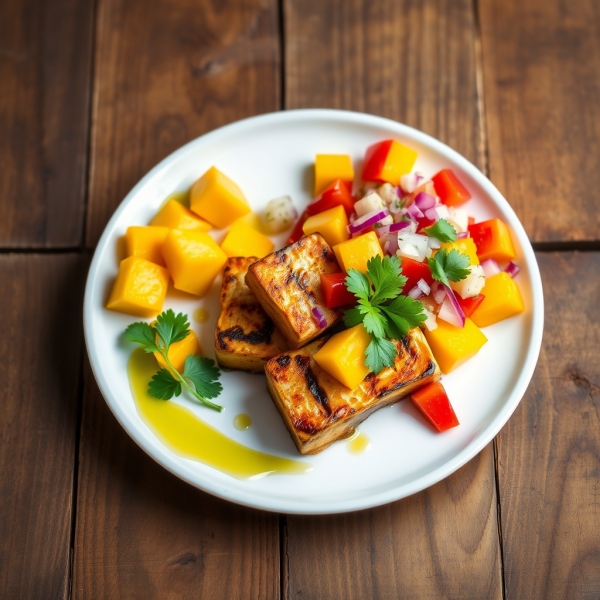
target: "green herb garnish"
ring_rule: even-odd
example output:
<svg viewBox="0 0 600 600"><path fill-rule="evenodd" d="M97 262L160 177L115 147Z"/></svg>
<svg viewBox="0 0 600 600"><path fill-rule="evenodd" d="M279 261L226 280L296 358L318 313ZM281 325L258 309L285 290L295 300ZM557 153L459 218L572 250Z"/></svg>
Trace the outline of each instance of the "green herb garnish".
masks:
<svg viewBox="0 0 600 600"><path fill-rule="evenodd" d="M222 407L211 402L207 399L218 397L222 390L222 386L217 380L221 374L213 360L195 355L187 355L183 374L179 373L173 366L168 357L168 352L171 345L186 338L190 334L188 316L181 313L176 314L170 309L158 315L154 326L145 322L137 322L128 326L125 332L126 339L140 345L146 353L159 352L172 370L176 377L167 368L162 368L154 375L149 383L148 393L155 398L166 400L180 396L183 386L197 399L208 407L221 411ZM190 386L186 379L192 382L195 389Z"/></svg>
<svg viewBox="0 0 600 600"><path fill-rule="evenodd" d="M401 291L407 280L401 273L401 261L395 256L387 256L382 260L379 255L368 260L366 276L355 269L349 269L345 282L348 290L358 298L358 306L344 312L344 321L347 327L352 327L362 323L371 337L371 341L365 352L366 358L364 364L377 374L385 367L392 367L397 353L396 346L389 340L398 340L407 335L410 328L416 327L426 319L422 304L407 296L401 295Z"/></svg>
<svg viewBox="0 0 600 600"><path fill-rule="evenodd" d="M470 263L470 259L468 255L461 253L454 249L449 252L445 249L437 252L434 257L428 259L430 270L433 278L449 287L449 281L457 282L467 277L470 273L469 267Z"/></svg>
<svg viewBox="0 0 600 600"><path fill-rule="evenodd" d="M424 228L424 230L429 236L437 239L443 243L452 242L456 241L457 235L456 229L446 219L439 219L434 225Z"/></svg>

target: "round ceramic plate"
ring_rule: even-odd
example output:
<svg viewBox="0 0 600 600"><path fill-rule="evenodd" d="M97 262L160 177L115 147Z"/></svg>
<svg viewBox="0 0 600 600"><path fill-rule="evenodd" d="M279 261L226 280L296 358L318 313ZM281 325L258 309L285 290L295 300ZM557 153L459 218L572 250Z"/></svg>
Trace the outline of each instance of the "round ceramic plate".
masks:
<svg viewBox="0 0 600 600"><path fill-rule="evenodd" d="M543 322L543 294L538 266L526 233L507 201L476 167L444 144L410 127L372 115L332 110L295 110L265 115L237 122L198 138L172 154L148 173L125 198L105 229L94 256L87 281L84 311L85 338L92 368L101 391L113 413L132 438L161 465L189 483L215 495L248 506L289 513L322 514L362 509L390 502L418 492L450 475L484 448L500 430L518 405L532 376L541 345ZM461 425L442 434L434 432L408 400L373 413L359 428L371 440L370 449L362 454L349 453L348 442L340 441L316 456L300 457L267 391L264 376L237 372L222 373L223 392L217 401L227 408L221 414L203 407L183 395L173 401L188 407L198 416L241 444L267 453L308 462L314 469L303 475L275 475L253 480L238 480L201 463L178 456L161 443L139 417L129 388L126 366L133 347L121 335L128 324L140 319L106 310L104 306L118 269L118 240L130 225L146 225L171 193L186 189L213 164L240 185L255 212L261 213L269 199L289 194L300 213L311 198L312 170L316 153L350 154L359 174L363 155L368 145L392 137L419 152L415 168L429 178L442 168L452 168L474 197L464 207L479 221L498 216L509 226L522 270L517 278L526 308L525 313L483 329L489 341L476 356L454 372L442 378ZM206 354L214 358L214 331L219 312L220 276L205 299L169 294L164 307L187 313ZM233 418L239 413L250 414L253 424L246 432L234 429ZM199 306L208 309L209 322L197 324L190 317ZM273 238L277 248L282 246L287 233ZM220 242L225 232L210 232Z"/></svg>

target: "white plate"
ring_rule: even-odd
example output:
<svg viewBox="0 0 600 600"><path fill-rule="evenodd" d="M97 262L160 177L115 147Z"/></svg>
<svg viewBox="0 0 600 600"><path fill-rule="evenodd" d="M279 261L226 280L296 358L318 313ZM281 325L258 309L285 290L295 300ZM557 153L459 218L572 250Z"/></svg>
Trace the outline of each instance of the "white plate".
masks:
<svg viewBox="0 0 600 600"><path fill-rule="evenodd" d="M525 231L507 201L478 169L444 144L410 127L372 115L332 110L299 110L269 114L233 123L190 142L154 167L125 198L107 225L94 256L87 281L84 311L85 337L93 371L101 391L117 419L136 442L159 463L184 480L212 494L245 505L273 511L310 514L344 512L384 504L423 490L454 472L484 448L500 430L518 405L532 376L541 345L543 322L543 297L539 269ZM213 164L239 183L254 210L260 212L268 200L281 195L291 195L300 213L311 197L311 169L316 153L350 154L358 171L367 145L392 137L419 151L415 168L429 177L442 168L451 167L474 196L465 208L479 220L500 216L511 230L521 272L517 279L526 307L525 313L484 329L489 341L474 359L443 379L461 425L443 434L435 433L416 412L409 400L377 412L359 427L373 441L370 451L360 455L349 454L346 442L339 442L317 456L300 458L266 390L264 377L240 372L222 373L224 391L217 401L227 407L220 415L181 396L176 400L232 438L247 446L269 453L310 462L315 469L302 476L277 475L243 482L192 460L181 458L166 448L139 418L129 388L125 366L133 346L124 343L120 336L128 324L138 319L103 309L117 270L117 240L130 225L146 225L170 193L186 189ZM219 277L209 295L200 301L168 297L164 306L187 312L204 350L212 355L220 285ZM233 428L232 418L242 411L252 416L253 426L243 433ZM202 326L192 321L192 312L201 305L209 308L210 320ZM274 239L280 248L286 234ZM219 242L223 232L214 233Z"/></svg>

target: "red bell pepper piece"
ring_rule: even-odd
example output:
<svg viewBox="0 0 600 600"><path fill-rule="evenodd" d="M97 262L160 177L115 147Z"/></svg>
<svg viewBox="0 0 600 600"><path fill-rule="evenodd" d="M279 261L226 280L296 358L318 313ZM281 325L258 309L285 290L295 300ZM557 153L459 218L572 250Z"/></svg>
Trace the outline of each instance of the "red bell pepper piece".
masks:
<svg viewBox="0 0 600 600"><path fill-rule="evenodd" d="M289 237L286 242L286 246L296 242L304 237L303 226L306 221L309 217L309 213L305 210L301 215L295 225Z"/></svg>
<svg viewBox="0 0 600 600"><path fill-rule="evenodd" d="M354 212L354 199L345 181L338 179L325 189L321 195L313 200L307 207L307 212L311 216L322 212L340 205L344 207L345 212L349 215Z"/></svg>
<svg viewBox="0 0 600 600"><path fill-rule="evenodd" d="M321 283L327 308L331 309L337 307L352 304L356 304L356 299L355 295L349 292L345 284L346 274L342 272L336 273L321 273Z"/></svg>
<svg viewBox="0 0 600 600"><path fill-rule="evenodd" d="M381 175L392 144L392 140L385 140L385 141L369 146L366 152L362 175L362 179L365 181L383 181Z"/></svg>
<svg viewBox="0 0 600 600"><path fill-rule="evenodd" d="M413 403L438 431L443 432L460 424L451 405L443 385L439 381L430 384L418 390L411 395L411 399Z"/></svg>
<svg viewBox="0 0 600 600"><path fill-rule="evenodd" d="M428 219L427 217L423 217L419 219L417 219L417 233L423 233L423 230L427 227L429 227L435 224L436 220L434 219Z"/></svg>
<svg viewBox="0 0 600 600"><path fill-rule="evenodd" d="M403 293L406 294L415 287L420 279L424 279L429 286L431 286L433 282L433 278L427 262L419 262L410 258L404 257L402 259L402 275L407 276L407 281L403 288Z"/></svg>
<svg viewBox="0 0 600 600"><path fill-rule="evenodd" d="M459 294L455 294L456 297L465 315L469 319L477 307L481 304L485 297L482 293L472 298L462 299Z"/></svg>
<svg viewBox="0 0 600 600"><path fill-rule="evenodd" d="M440 198L441 202L449 206L459 206L471 198L471 195L450 169L444 169L431 178L437 194Z"/></svg>
<svg viewBox="0 0 600 600"><path fill-rule="evenodd" d="M475 224L475 218L470 216L468 216L468 224L469 228L470 226Z"/></svg>

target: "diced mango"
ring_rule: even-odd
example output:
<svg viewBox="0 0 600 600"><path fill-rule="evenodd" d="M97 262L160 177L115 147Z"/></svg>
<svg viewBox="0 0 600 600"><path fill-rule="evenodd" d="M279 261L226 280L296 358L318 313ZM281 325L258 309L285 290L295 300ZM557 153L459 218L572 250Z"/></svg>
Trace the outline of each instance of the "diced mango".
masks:
<svg viewBox="0 0 600 600"><path fill-rule="evenodd" d="M213 166L192 185L190 193L190 207L192 211L218 228L226 228L236 220L250 212L250 208L244 195L239 186Z"/></svg>
<svg viewBox="0 0 600 600"><path fill-rule="evenodd" d="M334 246L333 248L339 264L341 268L347 272L350 269L355 269L366 275L368 260L377 255L383 259L383 253L375 232L370 232L356 238L350 239Z"/></svg>
<svg viewBox="0 0 600 600"><path fill-rule="evenodd" d="M191 230L207 232L213 227L208 222L200 218L181 203L173 199L169 199L150 222L150 226L155 226L166 227L170 229Z"/></svg>
<svg viewBox="0 0 600 600"><path fill-rule="evenodd" d="M114 283L106 308L115 311L146 318L151 317L161 312L163 304L167 291L169 279L169 273L167 269L145 259L136 256L132 256L121 261L117 277Z"/></svg>
<svg viewBox="0 0 600 600"><path fill-rule="evenodd" d="M161 266L166 266L162 254L162 246L169 231L167 227L153 227L133 226L128 228L125 237L126 252L127 256L137 256L155 263Z"/></svg>
<svg viewBox="0 0 600 600"><path fill-rule="evenodd" d="M464 238L462 239L458 239L454 242L450 243L451 242L442 243L440 249L447 249L449 253L452 249L456 249L459 252L468 255L470 259L470 264L475 265L479 265L480 263L477 253L477 249L472 238Z"/></svg>
<svg viewBox="0 0 600 600"><path fill-rule="evenodd" d="M440 319L437 322L437 328L432 331L424 330L425 337L443 373L448 374L474 356L487 341L486 337L468 317L463 328L452 325Z"/></svg>
<svg viewBox="0 0 600 600"><path fill-rule="evenodd" d="M351 191L354 176L354 172L351 160L348 155L337 155L317 154L315 162L315 176L314 197L318 196L322 192L332 183L338 179L345 181Z"/></svg>
<svg viewBox="0 0 600 600"><path fill-rule="evenodd" d="M318 232L322 235L327 243L332 247L349 239L350 236L347 229L348 225L348 219L344 207L340 205L312 216L307 219L303 226L303 231L305 235L309 235Z"/></svg>
<svg viewBox="0 0 600 600"><path fill-rule="evenodd" d="M228 257L246 257L253 256L261 258L272 252L274 248L274 244L269 238L245 223L244 220L237 220L231 227L220 247Z"/></svg>
<svg viewBox="0 0 600 600"><path fill-rule="evenodd" d="M355 390L369 373L370 369L365 366L365 350L372 340L362 323L356 326L332 336L318 352L314 355L314 359L320 367L351 390Z"/></svg>
<svg viewBox="0 0 600 600"><path fill-rule="evenodd" d="M168 353L169 360L174 369L182 374L185 366L185 361L188 355L201 354L201 348L196 335L191 329L185 339L170 345ZM158 352L153 352L161 368L165 368L172 372L163 356ZM158 334L157 337L157 343L158 341Z"/></svg>
<svg viewBox="0 0 600 600"><path fill-rule="evenodd" d="M501 272L487 279L484 287L481 293L486 297L473 313L471 317L475 324L480 327L485 327L520 313L524 311L524 304L517 284L507 273Z"/></svg>
<svg viewBox="0 0 600 600"><path fill-rule="evenodd" d="M477 253L480 260L492 259L500 263L507 262L516 258L516 254L508 228L500 219L496 218L482 222L469 225L469 231L477 248Z"/></svg>
<svg viewBox="0 0 600 600"><path fill-rule="evenodd" d="M226 262L227 256L207 233L192 231L170 230L163 245L163 255L174 283L174 288L202 297L210 288L214 280Z"/></svg>
<svg viewBox="0 0 600 600"><path fill-rule="evenodd" d="M400 143L395 140L386 140L367 147L362 174L363 181L374 181L387 182L393 185L399 185L400 177L411 172L418 155L417 152Z"/></svg>

